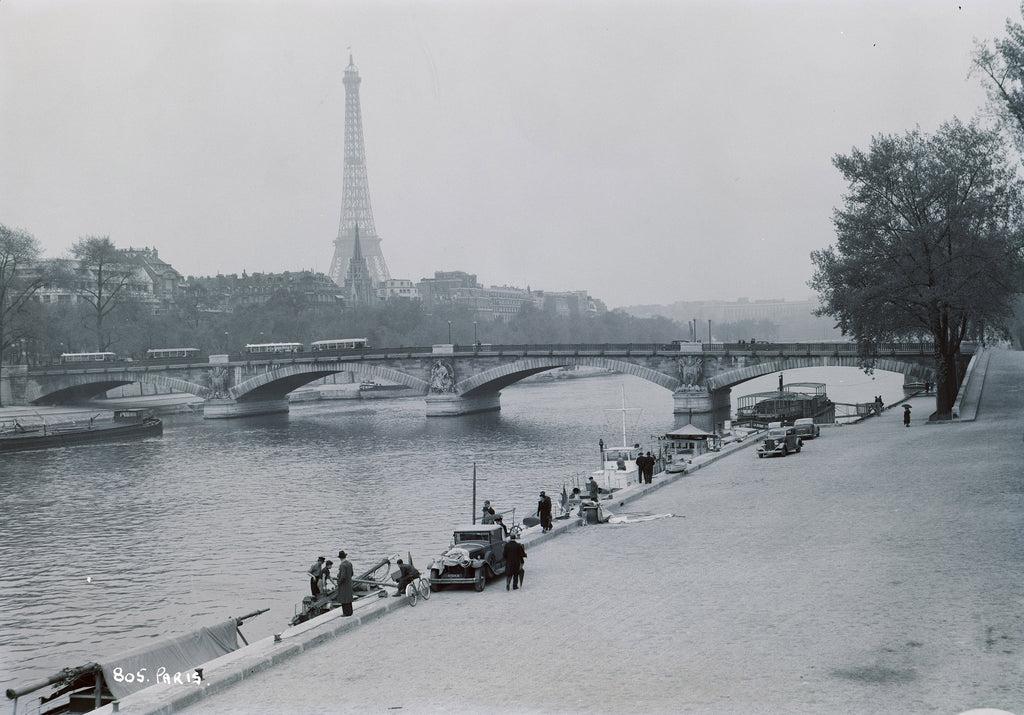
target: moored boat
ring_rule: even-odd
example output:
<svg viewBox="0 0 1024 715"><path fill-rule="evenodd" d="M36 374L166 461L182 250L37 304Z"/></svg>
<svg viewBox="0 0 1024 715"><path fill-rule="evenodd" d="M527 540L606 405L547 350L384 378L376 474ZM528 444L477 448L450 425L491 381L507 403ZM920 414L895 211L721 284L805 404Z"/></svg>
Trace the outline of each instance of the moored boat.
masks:
<svg viewBox="0 0 1024 715"><path fill-rule="evenodd" d="M23 425L16 419L0 426L0 452L13 452L58 447L83 443L116 441L121 439L160 436L162 432L162 419L150 416L145 410L133 409L115 410L112 421L98 420L94 417L87 421L50 425L44 423Z"/></svg>
<svg viewBox="0 0 1024 715"><path fill-rule="evenodd" d="M636 458L642 454L642 449L639 443L627 444L627 437L626 414L631 411L642 412L641 408L626 408L626 400L623 388L622 395L622 407L617 409L621 414L622 442L620 446L607 446L602 438L599 443L601 452L602 470L593 471L592 475L600 489L608 492L624 488L630 484L639 483L640 479Z"/></svg>

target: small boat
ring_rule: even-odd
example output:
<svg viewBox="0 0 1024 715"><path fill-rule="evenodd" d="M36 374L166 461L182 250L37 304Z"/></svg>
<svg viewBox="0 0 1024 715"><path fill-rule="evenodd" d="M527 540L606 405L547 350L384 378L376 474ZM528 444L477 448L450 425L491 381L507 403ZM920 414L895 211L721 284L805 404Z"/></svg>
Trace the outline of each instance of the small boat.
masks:
<svg viewBox="0 0 1024 715"><path fill-rule="evenodd" d="M134 650L81 666L65 669L38 682L5 690L7 697L14 700L12 712L18 713L18 699L28 695L34 696L26 710L41 715L60 715L89 712L112 703L115 711L119 700L154 684L173 684L196 687L203 683L203 664L240 648L239 639L247 646L248 642L239 627L248 620L269 610L260 609L239 617L232 617L184 635L163 637L149 640Z"/></svg>
<svg viewBox="0 0 1024 715"><path fill-rule="evenodd" d="M642 450L638 442L632 445L627 444L626 414L630 411L642 411L641 408L627 408L623 387L622 394L622 407L617 409L621 414L622 445L613 447L607 445L600 439L602 469L593 472L593 476L601 490L608 492L624 488L629 485L640 481L636 458L642 454Z"/></svg>
<svg viewBox="0 0 1024 715"><path fill-rule="evenodd" d="M71 422L58 425L22 425L17 419L0 427L0 453L50 448L84 443L117 441L123 439L162 435L162 420L151 416L143 409L121 409L114 412L112 421L98 421L95 416L82 423Z"/></svg>

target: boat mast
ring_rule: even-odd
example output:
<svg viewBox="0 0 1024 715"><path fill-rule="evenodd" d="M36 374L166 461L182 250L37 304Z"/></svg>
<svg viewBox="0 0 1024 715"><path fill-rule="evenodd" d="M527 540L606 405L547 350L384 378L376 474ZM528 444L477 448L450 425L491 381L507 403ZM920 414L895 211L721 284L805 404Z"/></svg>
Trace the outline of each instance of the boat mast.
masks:
<svg viewBox="0 0 1024 715"><path fill-rule="evenodd" d="M626 402L624 389L624 385L621 385L622 399L621 422L622 420L622 441L621 443L624 447L627 446L626 437Z"/></svg>
<svg viewBox="0 0 1024 715"><path fill-rule="evenodd" d="M622 438L621 447L630 447L627 442L626 415L627 411L642 411L642 408L628 408L626 405L626 400L625 396L624 385L621 386L622 400L622 406L619 410L621 413L621 420Z"/></svg>

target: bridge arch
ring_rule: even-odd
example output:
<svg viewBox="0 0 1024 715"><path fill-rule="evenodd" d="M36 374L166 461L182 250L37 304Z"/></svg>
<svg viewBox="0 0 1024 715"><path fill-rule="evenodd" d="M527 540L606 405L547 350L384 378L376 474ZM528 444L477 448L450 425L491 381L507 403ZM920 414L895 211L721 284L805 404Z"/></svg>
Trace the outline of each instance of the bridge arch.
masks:
<svg viewBox="0 0 1024 715"><path fill-rule="evenodd" d="M459 382L457 386L460 394L465 397L494 393L529 376L552 369L570 366L586 366L606 369L614 372L632 375L654 383L673 392L683 384L679 379L644 366L625 361L595 356L555 356L547 357L527 357L491 368Z"/></svg>
<svg viewBox="0 0 1024 715"><path fill-rule="evenodd" d="M26 402L37 405L52 404L62 404L91 399L120 386L136 383L148 385L171 392L189 393L205 399L211 396L211 391L208 387L175 377L144 371L118 373L116 379L113 373L95 374L86 373L64 375L60 380L47 382L45 389L38 381L30 381L26 389Z"/></svg>
<svg viewBox="0 0 1024 715"><path fill-rule="evenodd" d="M298 363L283 365L245 380L229 388L226 393L233 399L240 402L256 400L279 399L301 386L330 375L342 372L350 372L362 378L378 378L406 386L423 394L427 393L428 383L411 375L385 366L368 363L335 363L329 369L322 364L308 364Z"/></svg>
<svg viewBox="0 0 1024 715"><path fill-rule="evenodd" d="M862 361L855 356L806 356L802 357L782 357L724 371L708 378L706 382L709 392L732 387L758 377L787 370L810 367L848 367L863 368ZM874 370L901 373L916 380L935 380L935 369L913 362L890 358L877 358L874 363Z"/></svg>

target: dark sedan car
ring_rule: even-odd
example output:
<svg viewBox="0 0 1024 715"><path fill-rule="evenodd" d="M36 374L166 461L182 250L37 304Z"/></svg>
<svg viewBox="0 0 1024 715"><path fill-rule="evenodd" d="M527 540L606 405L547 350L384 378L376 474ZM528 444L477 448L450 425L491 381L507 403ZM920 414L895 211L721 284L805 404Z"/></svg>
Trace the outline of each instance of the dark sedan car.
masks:
<svg viewBox="0 0 1024 715"><path fill-rule="evenodd" d="M505 573L504 539L502 526L497 524L481 524L457 528L454 532L450 547L430 564L430 581L431 589L436 591L445 585L473 584L477 591L484 590L487 578Z"/></svg>

